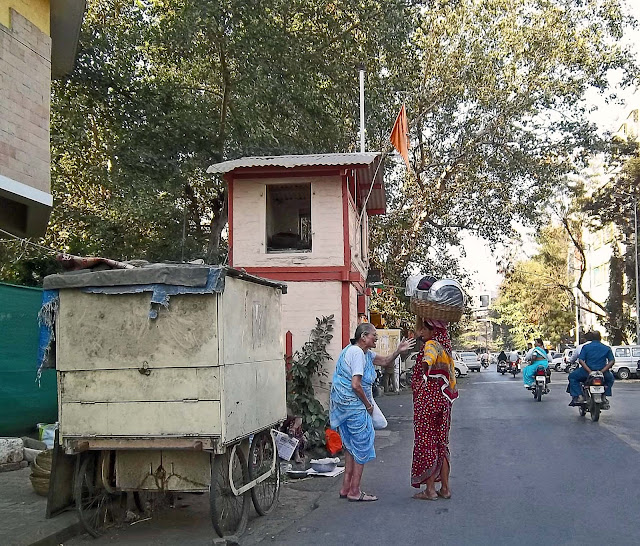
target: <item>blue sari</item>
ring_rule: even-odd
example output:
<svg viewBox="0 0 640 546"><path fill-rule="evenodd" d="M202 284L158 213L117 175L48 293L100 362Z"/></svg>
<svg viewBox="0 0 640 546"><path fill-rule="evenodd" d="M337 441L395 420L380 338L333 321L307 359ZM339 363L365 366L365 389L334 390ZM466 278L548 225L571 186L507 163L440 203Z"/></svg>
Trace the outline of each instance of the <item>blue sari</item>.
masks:
<svg viewBox="0 0 640 546"><path fill-rule="evenodd" d="M538 366L542 366L546 369L549 365L548 358L546 353L543 349L539 347L535 347L533 354L532 359L532 364L528 365L523 370L523 381L526 386L532 386L534 383L534 375L536 370ZM543 357L538 360L533 360L537 357Z"/></svg>
<svg viewBox="0 0 640 546"><path fill-rule="evenodd" d="M351 385L352 377L350 368L345 361L345 354L350 345L343 349L338 359L333 377L330 396L330 427L339 432L344 447L353 457L358 464L363 464L375 458L374 440L375 436L372 420L362 401L353 390ZM368 350L365 354L366 362L362 379L362 387L369 401L373 403L372 388L376 375L373 363L374 355Z"/></svg>

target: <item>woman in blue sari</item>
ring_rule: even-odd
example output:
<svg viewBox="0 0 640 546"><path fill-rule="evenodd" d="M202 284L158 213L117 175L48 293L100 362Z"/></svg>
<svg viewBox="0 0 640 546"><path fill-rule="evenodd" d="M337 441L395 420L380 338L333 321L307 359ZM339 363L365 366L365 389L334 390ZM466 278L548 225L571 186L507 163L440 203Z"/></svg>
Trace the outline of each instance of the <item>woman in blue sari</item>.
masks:
<svg viewBox="0 0 640 546"><path fill-rule="evenodd" d="M360 484L365 463L375 458L374 439L375 435L371 415L373 411L373 403L372 386L376 376L374 365L384 367L392 365L400 353L414 347L415 340L403 340L394 353L386 357L381 356L370 350L376 347L377 335L375 327L368 322L358 325L354 336L340 354L333 377L330 398L330 427L339 432L345 451L345 470L340 496L353 502L376 501L378 497L361 492Z"/></svg>
<svg viewBox="0 0 640 546"><path fill-rule="evenodd" d="M529 351L524 359L532 363L523 369L523 376L524 386L527 387L533 386L534 382L534 375L538 366L542 366L547 369L550 361L550 357L545 349L541 338L535 339L535 347Z"/></svg>

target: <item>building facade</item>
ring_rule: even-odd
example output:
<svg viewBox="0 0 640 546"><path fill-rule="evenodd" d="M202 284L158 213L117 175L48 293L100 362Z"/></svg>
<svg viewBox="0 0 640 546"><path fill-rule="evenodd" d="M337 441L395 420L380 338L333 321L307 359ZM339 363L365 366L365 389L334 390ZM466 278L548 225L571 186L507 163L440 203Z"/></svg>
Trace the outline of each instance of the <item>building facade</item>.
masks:
<svg viewBox="0 0 640 546"><path fill-rule="evenodd" d="M209 173L223 174L228 187L229 217L229 265L262 277L287 282L289 291L282 301L283 329L288 341L288 353L292 354L308 340L317 318L334 315L334 337L327 350L333 359L326 366L327 376L318 378L318 399L326 402L329 383L339 354L357 327L359 315L367 315L369 290L366 284L368 269L369 215L385 213L386 207L379 153L356 153L256 158L244 158L213 165L208 169Z"/></svg>
<svg viewBox="0 0 640 546"><path fill-rule="evenodd" d="M79 32L85 7L85 0L0 0L0 228L19 237L44 236L53 202L50 185L50 142L49 123L51 80L72 71Z"/></svg>

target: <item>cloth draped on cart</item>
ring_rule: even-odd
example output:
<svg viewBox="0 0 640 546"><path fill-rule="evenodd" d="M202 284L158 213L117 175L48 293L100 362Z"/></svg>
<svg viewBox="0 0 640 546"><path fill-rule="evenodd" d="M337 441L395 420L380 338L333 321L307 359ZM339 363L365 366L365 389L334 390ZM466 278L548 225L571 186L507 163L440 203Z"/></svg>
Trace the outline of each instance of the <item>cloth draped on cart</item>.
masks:
<svg viewBox="0 0 640 546"><path fill-rule="evenodd" d="M412 379L414 414L414 444L411 475L411 486L418 488L435 474L436 481L440 481L440 473L445 459L450 463L449 436L452 403L458 396L456 385L454 363L449 353L436 339L428 341L416 360L416 368L425 370L425 374L414 373Z"/></svg>
<svg viewBox="0 0 640 546"><path fill-rule="evenodd" d="M352 455L358 464L363 464L375 458L374 440L375 436L372 420L363 403L353 390L351 385L352 377L362 371L362 387L369 401L373 403L372 386L376 376L373 361L376 355L371 350L364 353L365 362L362 370L353 370L346 356L348 351L363 351L358 347L349 344L341 353L336 364L330 395L330 426L340 434L344 448Z"/></svg>

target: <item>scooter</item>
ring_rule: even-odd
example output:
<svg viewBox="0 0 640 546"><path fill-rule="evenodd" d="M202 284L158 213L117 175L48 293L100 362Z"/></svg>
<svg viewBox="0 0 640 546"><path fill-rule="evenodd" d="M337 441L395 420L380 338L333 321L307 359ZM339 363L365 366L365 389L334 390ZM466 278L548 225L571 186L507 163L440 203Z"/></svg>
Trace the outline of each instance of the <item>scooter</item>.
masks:
<svg viewBox="0 0 640 546"><path fill-rule="evenodd" d="M501 360L497 362L497 372L502 374L503 376L508 370L507 361Z"/></svg>
<svg viewBox="0 0 640 546"><path fill-rule="evenodd" d="M543 394L549 393L548 382L548 376L547 369L543 366L538 366L534 374L534 385L526 388L532 391L533 396L536 401L540 402Z"/></svg>
<svg viewBox="0 0 640 546"><path fill-rule="evenodd" d="M487 360L483 360L481 363L482 367L486 369L489 367L489 361Z"/></svg>
<svg viewBox="0 0 640 546"><path fill-rule="evenodd" d="M609 408L608 404L605 404L604 398L605 396L605 387L604 374L599 371L592 371L589 375L587 379L582 385L582 394L585 401L578 406L580 415L584 417L588 411L591 417L591 420L595 422L599 420L600 412Z"/></svg>

